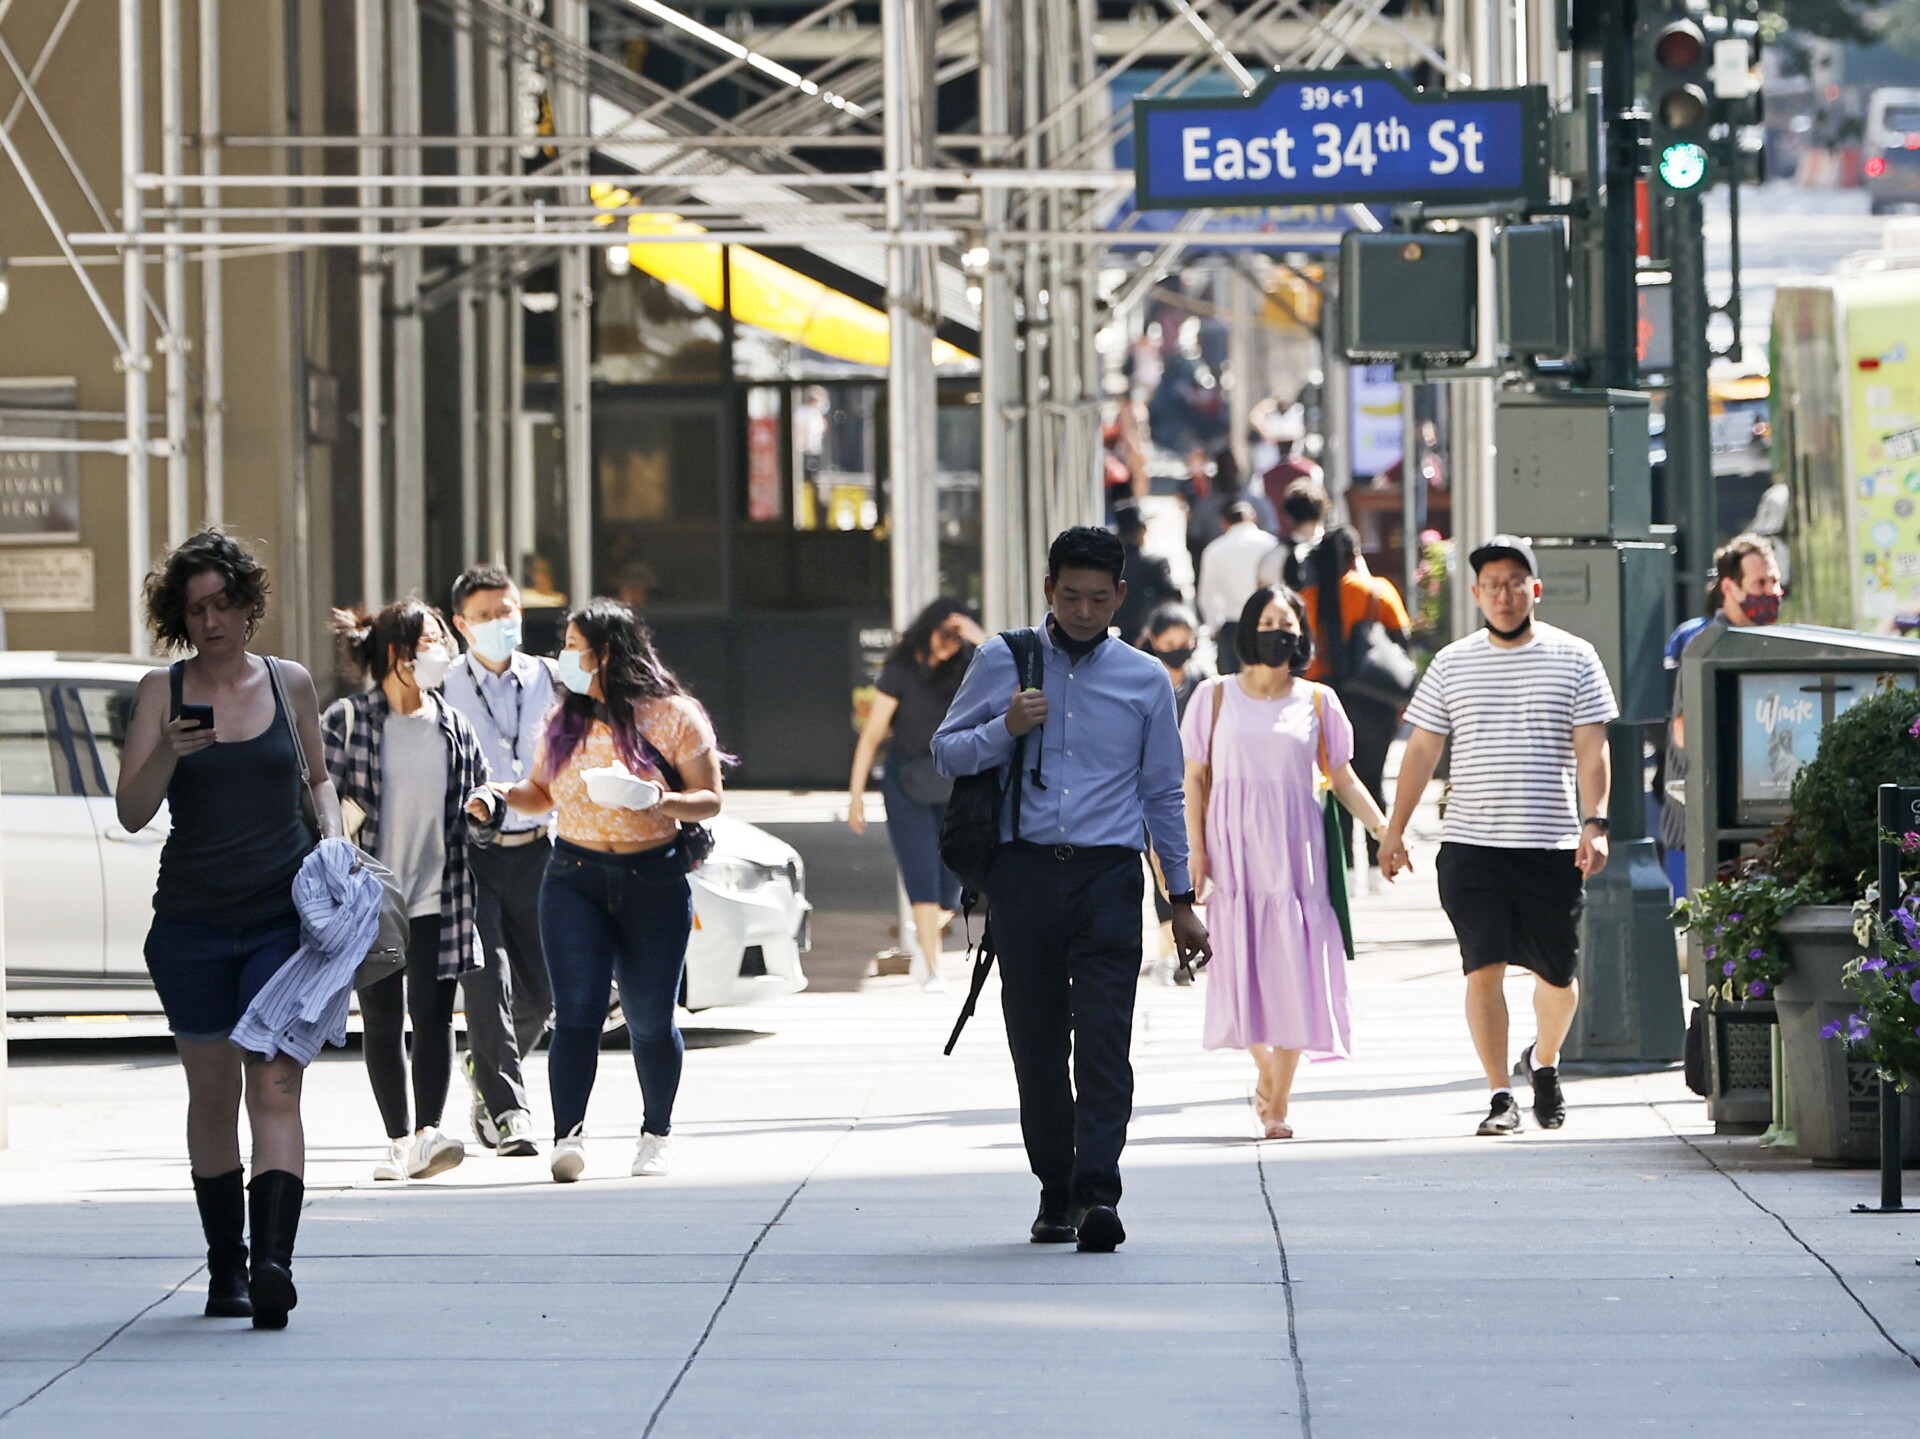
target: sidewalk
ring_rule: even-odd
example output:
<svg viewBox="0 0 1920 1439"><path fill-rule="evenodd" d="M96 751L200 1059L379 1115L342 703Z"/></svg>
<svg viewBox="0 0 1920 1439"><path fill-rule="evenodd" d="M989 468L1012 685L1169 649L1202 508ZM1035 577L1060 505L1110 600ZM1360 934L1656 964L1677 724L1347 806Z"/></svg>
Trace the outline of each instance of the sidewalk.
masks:
<svg viewBox="0 0 1920 1439"><path fill-rule="evenodd" d="M604 1054L585 1182L555 1187L541 1161L476 1156L438 1181L394 1191L367 1179L381 1136L357 1055L324 1060L309 1074L310 1194L295 1265L303 1302L283 1334L198 1317L204 1281L181 1141L184 1085L164 1051L14 1054L13 1146L0 1163L0 1438L406 1435L901 1439L923 1436L1344 1436L1881 1435L1915 1432L1920 1387L1920 1223L1846 1212L1878 1192L1870 1172L1818 1171L1711 1134L1677 1072L1571 1079L1567 1128L1497 1141L1471 1135L1485 1105L1460 1014L1461 980L1427 873L1391 897L1357 901L1356 1026L1363 1057L1303 1073L1290 1143L1253 1144L1246 1057L1199 1049L1202 990L1143 986L1137 1036L1138 1110L1126 1163L1128 1244L1110 1258L1026 1244L1036 1191L1025 1171L997 1006L989 1001L951 1060L938 1053L960 995L927 996L900 979L696 1019L668 1180L626 1178L639 1103L624 1054ZM1517 1049L1528 1033L1525 984L1513 984Z"/></svg>

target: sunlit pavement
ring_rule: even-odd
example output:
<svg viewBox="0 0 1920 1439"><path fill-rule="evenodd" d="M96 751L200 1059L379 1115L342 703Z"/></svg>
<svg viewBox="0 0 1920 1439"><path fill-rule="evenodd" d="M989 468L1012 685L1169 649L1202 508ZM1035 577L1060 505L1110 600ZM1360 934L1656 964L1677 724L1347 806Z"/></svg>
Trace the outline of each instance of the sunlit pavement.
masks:
<svg viewBox="0 0 1920 1439"><path fill-rule="evenodd" d="M1920 1404L1920 1224L1847 1212L1876 1193L1871 1173L1817 1170L1709 1134L1677 1071L1571 1080L1568 1127L1499 1141L1472 1137L1484 1105L1460 1013L1461 982L1427 872L1391 897L1356 901L1363 954L1352 970L1360 1057L1304 1073L1288 1142L1254 1144L1247 1059L1198 1048L1203 991L1143 983L1137 1040L1138 1110L1126 1163L1128 1244L1112 1257L1026 1243L1036 1192L1025 1170L997 1007L989 1001L951 1060L939 1054L960 995L927 996L901 979L696 1020L669 1179L628 1179L638 1097L624 1054L604 1054L584 1182L554 1186L544 1162L485 1155L426 1185L377 1189L368 1176L382 1135L357 1057L323 1061L308 1078L311 1183L295 1266L302 1302L282 1334L199 1317L204 1279L180 1136L185 1092L176 1066L159 1052L14 1057L12 1149L0 1161L0 1436L412 1435L909 1436L1601 1436L1635 1433L1846 1435L1911 1433Z"/></svg>

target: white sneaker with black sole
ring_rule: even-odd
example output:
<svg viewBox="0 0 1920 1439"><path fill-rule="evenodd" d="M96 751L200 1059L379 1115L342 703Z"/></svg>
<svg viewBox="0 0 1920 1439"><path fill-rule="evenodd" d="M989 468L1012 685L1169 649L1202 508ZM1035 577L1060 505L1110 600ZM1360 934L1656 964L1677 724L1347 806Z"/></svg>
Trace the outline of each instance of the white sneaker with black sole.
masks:
<svg viewBox="0 0 1920 1439"><path fill-rule="evenodd" d="M572 1183L578 1180L585 1168L584 1141L583 1125L577 1125L570 1133L556 1141L550 1163L550 1169L553 1179L560 1183Z"/></svg>
<svg viewBox="0 0 1920 1439"><path fill-rule="evenodd" d="M407 1170L409 1180L430 1178L456 1167L464 1160L465 1148L462 1142L446 1135L436 1127L431 1126L415 1134L409 1150Z"/></svg>

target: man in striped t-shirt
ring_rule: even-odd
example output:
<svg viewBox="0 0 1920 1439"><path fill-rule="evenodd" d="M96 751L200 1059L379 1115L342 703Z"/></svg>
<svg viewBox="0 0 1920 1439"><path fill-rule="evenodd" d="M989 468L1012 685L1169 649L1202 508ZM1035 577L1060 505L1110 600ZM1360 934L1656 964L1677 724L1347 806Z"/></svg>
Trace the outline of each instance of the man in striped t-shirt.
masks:
<svg viewBox="0 0 1920 1439"><path fill-rule="evenodd" d="M1559 1128L1566 1114L1556 1064L1577 1007L1577 935L1585 879L1606 867L1610 775L1606 725L1619 713L1598 654L1588 642L1532 617L1543 592L1530 543L1501 534L1469 555L1476 578L1472 591L1487 627L1437 653L1405 713L1413 729L1403 755L1392 817L1381 843L1381 867L1388 879L1411 866L1403 833L1450 740L1453 758L1437 868L1441 900L1458 938L1467 979L1467 1018L1493 1096L1480 1135L1510 1134L1520 1128L1520 1112L1509 1085L1508 1015L1502 983L1509 963L1534 972L1537 1033L1512 1073L1531 1079L1535 1117L1542 1128Z"/></svg>

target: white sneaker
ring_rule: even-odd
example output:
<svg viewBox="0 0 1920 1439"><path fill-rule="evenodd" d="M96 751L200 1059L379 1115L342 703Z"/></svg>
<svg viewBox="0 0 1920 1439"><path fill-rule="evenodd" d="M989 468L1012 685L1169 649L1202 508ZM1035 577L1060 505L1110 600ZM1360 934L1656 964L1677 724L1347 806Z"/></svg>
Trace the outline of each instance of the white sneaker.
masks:
<svg viewBox="0 0 1920 1439"><path fill-rule="evenodd" d="M374 1181L405 1183L407 1176L407 1168L410 1145L407 1139L391 1140L386 1155L376 1162L373 1173Z"/></svg>
<svg viewBox="0 0 1920 1439"><path fill-rule="evenodd" d="M1386 884L1381 869L1371 866L1366 869L1365 891L1368 896L1376 896L1386 893Z"/></svg>
<svg viewBox="0 0 1920 1439"><path fill-rule="evenodd" d="M920 981L920 988L927 993L946 993L949 989L948 981L936 971L932 971Z"/></svg>
<svg viewBox="0 0 1920 1439"><path fill-rule="evenodd" d="M478 1086L472 1053L462 1056L460 1068L466 1079L470 1092L470 1122L476 1139L482 1146L493 1150L500 1144L500 1128L491 1114Z"/></svg>
<svg viewBox="0 0 1920 1439"><path fill-rule="evenodd" d="M414 1135L407 1157L407 1174L410 1179L423 1179L435 1176L457 1166L463 1161L465 1150L462 1142L444 1134L436 1127L429 1127Z"/></svg>
<svg viewBox="0 0 1920 1439"><path fill-rule="evenodd" d="M669 1137L642 1131L630 1173L636 1177L656 1177L668 1175L671 1168L670 1141Z"/></svg>
<svg viewBox="0 0 1920 1439"><path fill-rule="evenodd" d="M550 1163L550 1170L555 1181L561 1183L576 1182L585 1169L583 1125L577 1125L569 1135L556 1141Z"/></svg>
<svg viewBox="0 0 1920 1439"><path fill-rule="evenodd" d="M504 1157L532 1157L538 1153L532 1120L527 1111L516 1109L501 1115L498 1121L497 1153Z"/></svg>

